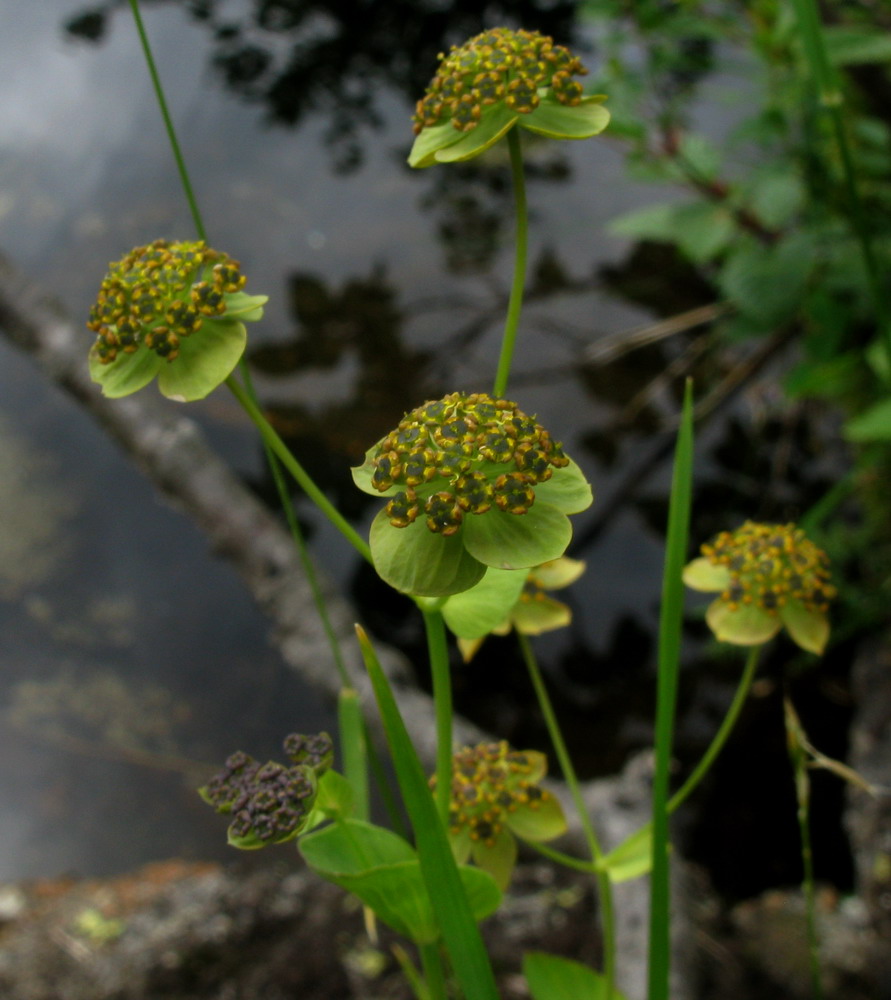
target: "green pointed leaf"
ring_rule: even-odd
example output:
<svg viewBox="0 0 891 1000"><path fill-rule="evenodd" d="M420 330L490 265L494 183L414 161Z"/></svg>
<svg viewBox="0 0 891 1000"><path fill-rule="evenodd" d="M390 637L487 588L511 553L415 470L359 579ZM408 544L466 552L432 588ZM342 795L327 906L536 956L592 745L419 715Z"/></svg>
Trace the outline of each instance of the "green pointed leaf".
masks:
<svg viewBox="0 0 891 1000"><path fill-rule="evenodd" d="M796 234L771 247L765 247L753 240L743 244L728 257L720 276L720 287L746 318L768 327L790 320L798 311L816 262L816 247L808 234Z"/></svg>
<svg viewBox="0 0 891 1000"><path fill-rule="evenodd" d="M730 584L731 580L730 571L726 566L715 564L705 557L698 557L684 567L682 576L684 584L694 590L702 592L723 592Z"/></svg>
<svg viewBox="0 0 891 1000"><path fill-rule="evenodd" d="M379 576L396 590L416 596L448 596L469 589L483 577L486 567L465 550L463 539L464 529L451 536L430 532L422 516L405 528L397 528L391 525L385 510L381 510L372 522L369 539L374 565Z"/></svg>
<svg viewBox="0 0 891 1000"><path fill-rule="evenodd" d="M598 134L605 129L610 119L610 114L597 98L586 98L579 105L569 106L555 101L545 100L531 113L519 115L519 125L532 132L554 139L586 139Z"/></svg>
<svg viewBox="0 0 891 1000"><path fill-rule="evenodd" d="M525 514L516 515L493 509L483 515L466 518L463 530L464 545L471 555L485 565L503 569L518 569L529 568L560 556L564 553L572 537L572 527L567 517L555 506L537 500Z"/></svg>
<svg viewBox="0 0 891 1000"><path fill-rule="evenodd" d="M794 642L802 648L817 655L822 655L829 637L830 631L829 621L825 613L808 610L799 601L790 601L780 610L780 617Z"/></svg>
<svg viewBox="0 0 891 1000"><path fill-rule="evenodd" d="M886 399L872 406L862 413L848 421L844 428L844 435L848 440L860 442L884 440L891 440L891 399Z"/></svg>
<svg viewBox="0 0 891 1000"><path fill-rule="evenodd" d="M502 104L484 110L480 123L469 132L463 133L459 142L446 146L435 153L435 161L442 163L463 161L477 156L500 140L517 121L518 114Z"/></svg>
<svg viewBox="0 0 891 1000"><path fill-rule="evenodd" d="M838 66L859 65L874 63L891 62L891 33L882 30L872 23L861 25L838 25L826 26L822 28L830 61Z"/></svg>
<svg viewBox="0 0 891 1000"><path fill-rule="evenodd" d="M674 214L674 239L684 254L696 263L706 263L712 260L728 246L736 231L736 224L732 214L724 204L716 204L710 201L699 201L676 207Z"/></svg>
<svg viewBox="0 0 891 1000"><path fill-rule="evenodd" d="M620 1000L625 1000L625 996L613 987L612 992L607 997L607 984L602 976L583 964L569 959L541 952L527 952L523 959L523 970L531 996L535 1000Z"/></svg>
<svg viewBox="0 0 891 1000"><path fill-rule="evenodd" d="M442 124L424 128L415 138L408 160L409 165L414 168L421 168L428 167L436 163L435 155L439 150L455 143L465 135L451 125L451 120Z"/></svg>
<svg viewBox="0 0 891 1000"><path fill-rule="evenodd" d="M137 391L149 383L167 362L147 347L141 346L132 354L120 353L116 359L109 364L101 364L92 350L90 353L89 364L91 379L102 386L102 394L109 398L121 398Z"/></svg>
<svg viewBox="0 0 891 1000"><path fill-rule="evenodd" d="M506 621L512 609L518 600L527 577L525 570L501 570L489 568L483 578L472 588L448 598L440 610L450 630L457 636L467 639L481 638Z"/></svg>
<svg viewBox="0 0 891 1000"><path fill-rule="evenodd" d="M750 605L743 605L733 608L726 602L719 598L711 604L706 613L706 622L719 640L738 645L750 646L763 644L773 638L781 629L782 623L778 615L770 615L766 610Z"/></svg>
<svg viewBox="0 0 891 1000"><path fill-rule="evenodd" d="M652 863L652 827L648 824L633 833L615 848L601 858L597 865L598 870L606 872L613 884L633 879L648 873Z"/></svg>
<svg viewBox="0 0 891 1000"><path fill-rule="evenodd" d="M544 502L553 506L565 514L575 514L587 509L593 502L593 492L581 469L574 461L570 460L569 465L562 468L555 468L550 479L534 486L536 502Z"/></svg>
<svg viewBox="0 0 891 1000"><path fill-rule="evenodd" d="M204 398L230 375L244 352L247 336L243 322L205 319L201 329L196 333L180 340L179 356L172 361L164 361L158 375L158 385L162 394L177 401L192 401Z"/></svg>
<svg viewBox="0 0 891 1000"><path fill-rule="evenodd" d="M647 206L627 212L609 222L607 228L612 233L634 239L644 239L663 242L674 242L677 236L675 217L677 206L673 204L663 204L647 205Z"/></svg>

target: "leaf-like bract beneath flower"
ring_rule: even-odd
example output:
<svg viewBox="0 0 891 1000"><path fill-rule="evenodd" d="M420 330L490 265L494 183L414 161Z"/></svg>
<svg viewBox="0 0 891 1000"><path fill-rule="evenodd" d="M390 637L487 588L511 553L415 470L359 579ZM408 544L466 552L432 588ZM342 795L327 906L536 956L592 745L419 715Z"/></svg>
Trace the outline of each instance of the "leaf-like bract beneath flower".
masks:
<svg viewBox="0 0 891 1000"><path fill-rule="evenodd" d="M543 100L537 108L529 114L521 115L519 122L520 126L538 134L555 139L586 139L598 134L605 129L610 119L610 114L600 102L603 98L586 98L579 105L569 106L550 100Z"/></svg>
<svg viewBox="0 0 891 1000"><path fill-rule="evenodd" d="M405 528L397 528L391 524L385 510L381 510L373 520L370 530L369 541L375 569L383 580L401 592L417 596L447 596L469 589L483 577L486 567L466 551L462 539L463 530L454 535L447 536L429 531L423 516Z"/></svg>
<svg viewBox="0 0 891 1000"><path fill-rule="evenodd" d="M243 323L226 319L218 320L206 320L198 332L180 340L179 356L171 362L164 362L158 374L158 386L163 395L178 401L191 401L204 398L227 378L235 368L245 349L247 336L246 329Z"/></svg>
<svg viewBox="0 0 891 1000"><path fill-rule="evenodd" d="M493 509L486 514L465 518L463 533L464 545L473 557L488 566L503 569L527 569L560 556L564 553L572 537L572 528L568 518L555 506L537 500L526 513L517 515Z"/></svg>
<svg viewBox="0 0 891 1000"><path fill-rule="evenodd" d="M480 123L469 132L462 133L459 142L449 144L434 154L435 161L442 163L463 161L475 157L493 146L517 122L518 114L502 105L485 110Z"/></svg>
<svg viewBox="0 0 891 1000"><path fill-rule="evenodd" d="M830 634L829 622L825 612L808 610L800 601L790 600L780 611L780 617L794 642L803 649L818 655L823 653Z"/></svg>
<svg viewBox="0 0 891 1000"><path fill-rule="evenodd" d="M446 623L454 634L464 639L475 639L484 637L506 620L519 598L527 577L526 570L501 570L489 568L482 579L474 587L448 598L441 610Z"/></svg>
<svg viewBox="0 0 891 1000"><path fill-rule="evenodd" d="M731 575L729 570L725 565L712 563L707 557L698 557L685 566L682 574L683 582L692 589L703 592L722 592L731 584Z"/></svg>
<svg viewBox="0 0 891 1000"><path fill-rule="evenodd" d="M574 461L570 460L569 465L562 468L554 468L551 478L544 482L539 483L534 486L536 502L544 502L555 507L565 514L575 514L587 509L593 502L593 491L580 468Z"/></svg>
<svg viewBox="0 0 891 1000"><path fill-rule="evenodd" d="M753 605L740 605L735 608L719 597L709 607L706 613L706 621L718 639L736 645L751 646L760 645L772 639L781 629L782 623L778 615L771 615L768 611Z"/></svg>

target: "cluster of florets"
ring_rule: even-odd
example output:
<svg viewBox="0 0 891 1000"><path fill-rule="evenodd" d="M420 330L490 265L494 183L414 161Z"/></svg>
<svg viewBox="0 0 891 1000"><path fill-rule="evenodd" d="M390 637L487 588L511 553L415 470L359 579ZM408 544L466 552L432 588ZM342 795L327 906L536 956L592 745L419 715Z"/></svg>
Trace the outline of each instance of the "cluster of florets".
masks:
<svg viewBox="0 0 891 1000"><path fill-rule="evenodd" d="M283 842L296 835L309 815L317 792L317 779L330 765L333 754L332 741L326 732L315 736L289 735L284 742L285 752L292 762L291 767L272 761L262 764L239 750L226 760L223 770L213 776L201 792L203 798L219 812L232 814L230 840L238 841L255 840L262 844Z"/></svg>
<svg viewBox="0 0 891 1000"><path fill-rule="evenodd" d="M426 403L407 414L395 429L380 442L373 460L372 486L383 493L398 485L406 488L391 497L386 509L391 525L406 528L423 512L430 531L447 536L457 532L465 514L483 515L495 505L499 510L517 515L525 513L535 501L534 486L552 477L552 467L560 468L570 464L559 443L552 440L548 432L511 402L481 394L451 394L442 399Z"/></svg>
<svg viewBox="0 0 891 1000"><path fill-rule="evenodd" d="M484 108L503 102L511 111L528 114L537 108L544 93L550 94L561 104L574 107L581 102L583 95L582 85L572 77L588 73L580 61L565 46L555 45L551 38L534 31L494 28L471 39L460 47L453 46L448 55L440 54L440 66L425 95L418 103L413 119L415 135L426 128L449 121L456 130L465 133L475 128L482 117Z"/></svg>
<svg viewBox="0 0 891 1000"><path fill-rule="evenodd" d="M142 343L162 357L172 362L178 355L181 339L199 332L205 317L220 317L227 311L226 295L242 290L246 279L240 274L238 262L223 253L209 248L202 242L170 242L160 239L146 246L136 248L111 266L102 283L96 303L92 306L87 327L97 334L93 353L102 364L111 364L120 353L133 354Z"/></svg>
<svg viewBox="0 0 891 1000"><path fill-rule="evenodd" d="M501 832L510 826L510 817L520 809L535 810L550 799L550 793L538 786L543 771L536 754L512 750L506 741L461 748L454 754L449 816L450 834L456 835L466 828L472 840L491 847ZM435 778L430 782L435 788Z"/></svg>
<svg viewBox="0 0 891 1000"><path fill-rule="evenodd" d="M748 521L736 531L722 533L700 548L703 554L714 566L724 566L729 571L730 581L720 598L731 607L754 606L776 615L790 601L798 602L809 612L824 614L837 591L830 583L829 559L826 554L809 540L801 529L792 524L765 524Z"/></svg>

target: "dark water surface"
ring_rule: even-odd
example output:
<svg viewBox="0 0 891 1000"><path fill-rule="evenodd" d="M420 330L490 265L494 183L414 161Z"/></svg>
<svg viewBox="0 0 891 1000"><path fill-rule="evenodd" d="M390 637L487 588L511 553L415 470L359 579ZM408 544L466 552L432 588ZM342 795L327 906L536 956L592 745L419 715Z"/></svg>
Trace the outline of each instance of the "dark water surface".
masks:
<svg viewBox="0 0 891 1000"><path fill-rule="evenodd" d="M368 23L351 7L294 5L190 4L210 20L194 19L180 3L146 4L146 22L213 245L240 259L252 292L272 296L263 321L250 332L257 385L301 459L358 520L371 516L349 481L348 467L409 408L444 391L489 389L511 268L509 192L503 168L407 170L412 89L431 73L439 47L504 19L496 11L372 5ZM0 341L0 741L0 880L74 872L104 874L164 855L225 856L222 824L194 796L195 775L172 757L216 762L237 745L258 756L274 754L285 731L331 726L330 713L288 673L266 642L266 629L228 567L212 558L193 527L163 505L96 427ZM653 313L611 294L597 274L622 260L629 246L604 230L611 217L663 193L627 180L617 141L529 147L532 283L510 395L562 440L594 481L599 503L577 520L575 554L590 568L572 596L576 623L541 651L587 773L607 773L648 742L666 467L663 420L675 412L678 384L657 377L691 341L640 351L606 370L585 364L585 353L604 338L652 321ZM129 14L111 2L105 20L71 0L0 6L0 249L83 318L109 261L156 237L192 238L193 232ZM756 385L746 402L700 433L700 531L726 526L718 516L794 517L813 481L786 482L766 458L751 457L751 414L777 405L771 389ZM456 671L457 701L483 724L525 746L542 734L510 644L493 642L477 663ZM307 510L317 552L358 603L367 622L413 653L420 639L414 617L364 575L337 536ZM222 453L262 491L268 490L253 433L223 389L190 409ZM738 665L717 666L710 687L686 681L690 744L708 739ZM575 34L571 6L551 6L527 26ZM668 313L710 301L709 289L678 282ZM667 268L657 257L637 268L644 283ZM261 5L268 12L265 27L240 28ZM794 420L782 446L806 450ZM99 45L65 34L70 19ZM774 501L765 499L765 476L781 482Z"/></svg>

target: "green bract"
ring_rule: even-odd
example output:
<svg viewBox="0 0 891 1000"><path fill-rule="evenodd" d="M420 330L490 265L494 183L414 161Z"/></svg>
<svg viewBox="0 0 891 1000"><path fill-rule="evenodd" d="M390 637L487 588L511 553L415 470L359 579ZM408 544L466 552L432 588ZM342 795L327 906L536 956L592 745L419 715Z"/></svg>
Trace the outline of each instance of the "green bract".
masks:
<svg viewBox="0 0 891 1000"><path fill-rule="evenodd" d="M567 587L584 572L585 563L564 556L526 571L488 569L482 580L469 590L450 596L441 607L445 622L456 636L465 662L469 662L488 634L507 635L514 627L518 632L528 635L538 635L571 624L572 613L567 605L549 596L545 591Z"/></svg>
<svg viewBox="0 0 891 1000"><path fill-rule="evenodd" d="M561 806L555 797L538 785L546 774L547 762L544 754L536 751L514 751L503 741L499 743L484 743L458 750L453 758L448 837L457 862L462 865L470 858L492 876L501 890L508 885L517 857L516 837L537 842L549 841L565 832L567 825Z"/></svg>
<svg viewBox="0 0 891 1000"><path fill-rule="evenodd" d="M413 167L426 167L438 162L452 162L470 159L492 146L515 125L555 139L583 139L596 135L606 127L610 116L601 104L606 95L586 96L575 76L588 72L569 50L537 32L494 28L473 38L441 58L440 66L423 99L418 102L413 120L416 137L408 162Z"/></svg>
<svg viewBox="0 0 891 1000"><path fill-rule="evenodd" d="M157 375L160 392L173 400L188 401L203 398L229 376L244 351L246 342L245 322L260 319L267 296L249 296L241 290L246 282L237 262L199 241L174 243L159 239L146 246L138 247L110 267L86 325L98 335L90 353L91 378L102 386L103 395L114 398L129 395L146 385Z"/></svg>
<svg viewBox="0 0 891 1000"><path fill-rule="evenodd" d="M688 586L699 591L718 591L719 595L708 608L706 620L718 639L738 645L760 645L771 640L784 626L795 643L805 650L821 654L829 637L828 606L837 591L829 582L829 558L792 524L761 524L748 521L734 532L722 532L710 543L702 546L703 556L691 562L684 570L683 579Z"/></svg>
<svg viewBox="0 0 891 1000"><path fill-rule="evenodd" d="M466 591L482 579L487 567L506 570L527 569L563 555L573 533L567 515L586 509L592 502L592 490L579 469L540 425L511 402L481 394L454 394L426 403L405 416L396 429L367 451L363 465L352 470L355 482L364 492L391 498L370 526L370 547L377 573L395 589L417 596L441 597Z"/></svg>

